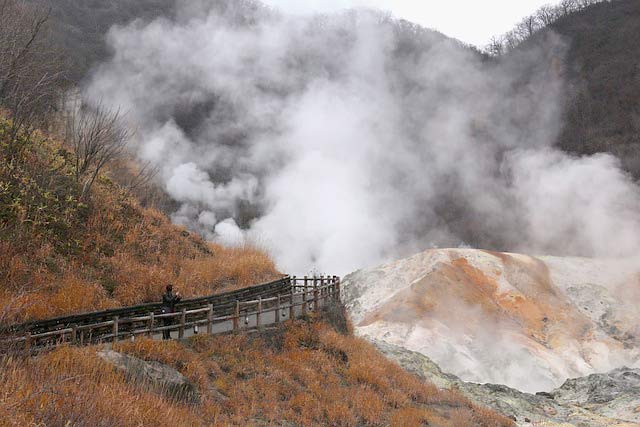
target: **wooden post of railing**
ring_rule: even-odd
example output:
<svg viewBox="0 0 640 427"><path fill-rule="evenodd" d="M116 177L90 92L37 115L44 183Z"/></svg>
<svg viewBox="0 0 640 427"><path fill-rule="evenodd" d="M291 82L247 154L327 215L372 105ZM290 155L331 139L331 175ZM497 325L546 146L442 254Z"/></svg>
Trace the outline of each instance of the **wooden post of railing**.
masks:
<svg viewBox="0 0 640 427"><path fill-rule="evenodd" d="M258 304L256 317L256 321L257 329L259 329L260 331L262 324L261 326L262 304L262 297L260 296L258 300Z"/></svg>
<svg viewBox="0 0 640 427"><path fill-rule="evenodd" d="M25 344L24 349L26 354L29 355L31 351L31 347L32 341L31 332L27 332L26 336L25 337Z"/></svg>
<svg viewBox="0 0 640 427"><path fill-rule="evenodd" d="M314 282L314 288L313 293L314 302L313 304L314 310L317 314L319 307L319 293L317 283Z"/></svg>
<svg viewBox="0 0 640 427"><path fill-rule="evenodd" d="M280 321L280 315L281 297L279 293L277 296L275 312L275 323L279 323Z"/></svg>
<svg viewBox="0 0 640 427"><path fill-rule="evenodd" d="M118 316L114 316L113 319L113 325L112 329L113 341L116 342L118 341L119 327L119 318Z"/></svg>
<svg viewBox="0 0 640 427"><path fill-rule="evenodd" d="M153 337L154 324L155 320L155 316L154 312L149 312L148 317L149 315L149 318L147 326L147 337Z"/></svg>
<svg viewBox="0 0 640 427"><path fill-rule="evenodd" d="M178 338L180 339L184 338L184 334L186 321L186 308L182 308L181 312L179 330L178 334Z"/></svg>
<svg viewBox="0 0 640 427"><path fill-rule="evenodd" d="M340 301L341 285L340 281L340 277L336 277L335 290L334 289L335 296L335 300L339 302Z"/></svg>
<svg viewBox="0 0 640 427"><path fill-rule="evenodd" d="M307 313L307 294L308 282L308 278L305 274L304 279L303 297L302 310L302 314L304 317Z"/></svg>
<svg viewBox="0 0 640 427"><path fill-rule="evenodd" d="M72 328L71 335L71 344L74 345L77 343L77 333L78 329L77 325L73 324L71 330Z"/></svg>
<svg viewBox="0 0 640 427"><path fill-rule="evenodd" d="M234 315L233 320L233 332L237 332L239 328L240 310L240 303L237 299L236 302L236 306Z"/></svg>
<svg viewBox="0 0 640 427"><path fill-rule="evenodd" d="M213 304L208 304L207 321L207 334L210 335L212 334L213 326L213 319L214 315L213 308Z"/></svg>
<svg viewBox="0 0 640 427"><path fill-rule="evenodd" d="M295 309L294 304L295 296L294 291L295 293L295 289L293 286L291 289L290 297L289 316L291 322L295 321Z"/></svg>

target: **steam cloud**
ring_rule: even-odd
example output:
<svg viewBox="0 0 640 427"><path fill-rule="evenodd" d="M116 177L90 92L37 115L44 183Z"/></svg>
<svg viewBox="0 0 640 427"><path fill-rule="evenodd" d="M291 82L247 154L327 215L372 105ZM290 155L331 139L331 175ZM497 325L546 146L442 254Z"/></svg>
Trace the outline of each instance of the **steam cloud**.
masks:
<svg viewBox="0 0 640 427"><path fill-rule="evenodd" d="M89 99L101 99L125 110L141 128L140 157L159 165L165 189L182 206L172 219L224 244L241 244L248 240L267 246L283 271L302 274L311 270L339 274L431 247L468 245L509 251L596 256L620 256L638 253L640 192L610 155L574 158L551 147L562 123L564 42L551 35L527 50L495 63L441 35L369 10L321 16L286 16L247 0L228 3L184 2L173 17L111 29L108 39L115 56L98 70L85 91Z"/></svg>

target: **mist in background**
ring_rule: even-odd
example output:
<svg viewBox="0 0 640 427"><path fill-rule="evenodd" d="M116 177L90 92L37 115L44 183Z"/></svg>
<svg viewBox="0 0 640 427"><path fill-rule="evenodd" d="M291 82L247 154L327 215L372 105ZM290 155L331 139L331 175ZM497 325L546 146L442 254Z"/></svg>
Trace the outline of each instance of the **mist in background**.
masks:
<svg viewBox="0 0 640 427"><path fill-rule="evenodd" d="M256 243L269 249L282 271L299 274L313 271L340 274L433 247L469 246L526 253L617 257L637 254L640 241L640 191L620 169L616 159L609 155L575 158L552 148L562 121L564 41L551 35L495 64L449 38L378 12L360 10L320 16L288 16L251 1L215 2L182 2L175 17L113 28L107 38L115 56L97 70L85 91L86 98L105 102L126 111L139 128L139 157L160 167L163 187L181 205L172 220L225 245Z"/></svg>

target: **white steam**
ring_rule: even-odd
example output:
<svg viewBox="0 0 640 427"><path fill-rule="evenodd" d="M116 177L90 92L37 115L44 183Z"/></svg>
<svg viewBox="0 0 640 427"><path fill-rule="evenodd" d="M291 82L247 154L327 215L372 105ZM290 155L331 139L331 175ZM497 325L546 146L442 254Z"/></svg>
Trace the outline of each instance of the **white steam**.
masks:
<svg viewBox="0 0 640 427"><path fill-rule="evenodd" d="M112 29L108 37L115 57L98 70L86 91L88 98L105 100L128 111L141 128L140 156L160 166L166 191L182 205L173 219L225 244L242 244L247 238L267 246L284 272L301 273L314 269L338 275L428 247L469 245L504 250L580 255L625 255L638 252L640 193L611 156L572 158L551 148L560 126L563 89L561 62L564 43L552 37L497 64L442 36L370 11L317 17L283 16L247 0L205 7L202 2L186 2L173 20L164 19Z"/></svg>

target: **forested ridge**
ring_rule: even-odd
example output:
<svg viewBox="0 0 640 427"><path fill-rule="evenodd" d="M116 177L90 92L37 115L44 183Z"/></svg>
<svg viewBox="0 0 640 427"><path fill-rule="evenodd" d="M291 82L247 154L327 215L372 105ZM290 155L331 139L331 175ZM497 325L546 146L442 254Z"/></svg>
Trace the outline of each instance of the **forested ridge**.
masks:
<svg viewBox="0 0 640 427"><path fill-rule="evenodd" d="M577 13L558 20L550 28L567 38L570 44L566 60L569 85L569 96L566 107L564 128L557 144L565 150L581 154L590 154L598 152L611 152L620 158L626 170L630 171L636 178L640 176L640 65L640 3L633 0L618 0L613 2L595 4Z"/></svg>
<svg viewBox="0 0 640 427"><path fill-rule="evenodd" d="M564 115L564 126L556 144L564 150L578 154L590 154L609 151L619 157L625 169L638 178L640 174L640 69L637 65L640 59L640 3L633 0L564 0L555 6L545 6L522 20L514 30L502 36L496 36L484 50L488 55L508 55L511 50L525 47L541 37L542 33L552 31L561 35L568 44L564 67L567 73L567 97ZM142 0L134 2L123 0L96 1L90 0L29 0L50 8L56 24L54 30L55 37L68 52L71 65L67 74L70 81L79 82L98 64L110 56L104 37L112 25L124 25L135 20L149 20L175 14L175 0ZM421 33L432 32L405 21L405 36L419 38ZM246 11L263 7L256 1L243 1ZM216 0L215 7L224 9L226 1Z"/></svg>
<svg viewBox="0 0 640 427"><path fill-rule="evenodd" d="M499 57L527 48L543 39L546 34L553 33L560 35L567 46L563 67L567 84L566 103L564 108L563 127L556 144L564 150L578 155L608 152L618 156L625 170L640 178L640 66L640 3L633 0L563 0L556 6L544 6L531 15L526 17L511 31L504 35L495 37L485 50L488 54Z"/></svg>

